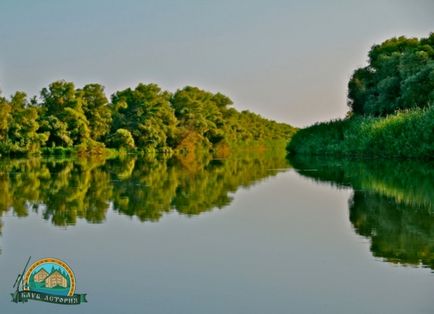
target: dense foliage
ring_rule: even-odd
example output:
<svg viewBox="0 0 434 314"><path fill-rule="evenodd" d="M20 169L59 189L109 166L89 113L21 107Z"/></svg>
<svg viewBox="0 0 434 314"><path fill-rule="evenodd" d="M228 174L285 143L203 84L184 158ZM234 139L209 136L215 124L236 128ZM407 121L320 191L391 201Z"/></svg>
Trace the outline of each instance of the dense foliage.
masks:
<svg viewBox="0 0 434 314"><path fill-rule="evenodd" d="M427 38L418 39L402 37L389 39L379 45L374 45L369 53L369 64L365 67L356 70L353 75L348 85L348 92L349 104L353 113L378 116L383 116L394 112L399 109L407 109L417 107L426 107L434 102L434 32Z"/></svg>
<svg viewBox="0 0 434 314"><path fill-rule="evenodd" d="M366 67L356 70L349 83L348 97L351 110L347 118L323 123L319 123L301 130L293 136L287 147L289 154L373 157L428 158L434 158L434 33L427 38L421 39L400 37L388 40L381 44L373 46L369 54L369 63Z"/></svg>
<svg viewBox="0 0 434 314"><path fill-rule="evenodd" d="M42 89L39 98L34 97L30 99L22 92L17 92L8 99L0 96L0 155L27 154L45 152L60 154L76 151L80 154L92 154L104 152L106 147L117 149L140 151L150 153L194 150L198 148L214 149L218 145L231 145L243 141L263 141L289 138L295 129L288 125L265 119L258 115L247 111L240 112L233 108L231 99L219 93L213 93L189 86L172 93L162 90L157 84L140 84L134 89L129 88L112 94L110 102L104 92L104 87L98 84L89 84L81 88L76 88L72 82L57 81Z"/></svg>
<svg viewBox="0 0 434 314"><path fill-rule="evenodd" d="M366 157L377 157L420 158L427 159L434 158L434 106L423 109L418 108L385 117L371 117L355 116L342 120L319 123L299 131L293 137L287 147L290 154L333 156Z"/></svg>

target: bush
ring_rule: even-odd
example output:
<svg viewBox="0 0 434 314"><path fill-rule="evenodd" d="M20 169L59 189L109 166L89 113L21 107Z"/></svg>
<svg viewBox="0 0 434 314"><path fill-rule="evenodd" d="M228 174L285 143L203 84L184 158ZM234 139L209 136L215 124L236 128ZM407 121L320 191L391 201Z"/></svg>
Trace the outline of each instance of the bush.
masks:
<svg viewBox="0 0 434 314"><path fill-rule="evenodd" d="M135 148L135 144L134 139L132 135L128 130L120 128L115 133L112 138L111 137L110 143L113 148L123 149L127 149L127 150Z"/></svg>
<svg viewBox="0 0 434 314"><path fill-rule="evenodd" d="M425 109L417 108L411 110L401 111L383 118L373 117L354 116L348 119L319 123L297 132L287 146L287 150L289 154L342 156L355 157L383 157L416 158L434 159L434 106Z"/></svg>

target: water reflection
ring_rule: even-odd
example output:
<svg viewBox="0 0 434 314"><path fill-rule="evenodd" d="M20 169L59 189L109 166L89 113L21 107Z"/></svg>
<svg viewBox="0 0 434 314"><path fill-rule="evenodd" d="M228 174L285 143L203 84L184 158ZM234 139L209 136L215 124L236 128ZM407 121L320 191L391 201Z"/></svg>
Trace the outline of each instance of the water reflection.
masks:
<svg viewBox="0 0 434 314"><path fill-rule="evenodd" d="M372 254L388 262L409 265L420 265L434 269L434 162L398 161L363 161L328 160L316 158L293 158L289 160L297 172L316 181L328 182L338 187L352 187L354 191L349 201L349 214L350 220L357 233L370 239Z"/></svg>
<svg viewBox="0 0 434 314"><path fill-rule="evenodd" d="M276 174L279 170L271 170L287 167L288 163L282 153L264 152L251 152L242 154L233 154L226 159L214 160L207 156L192 159L188 156L181 158L164 161L148 161L136 158L101 160L54 160L33 159L0 161L0 215L10 212L19 217L26 217L31 211L40 213L42 217L57 226L74 225L79 218L91 223L100 223L105 220L108 209L112 203L113 210L122 214L136 217L141 221L158 221L164 214L173 210L186 215L196 215L214 208L223 208L231 202L231 193L242 187L247 187L262 179Z"/></svg>

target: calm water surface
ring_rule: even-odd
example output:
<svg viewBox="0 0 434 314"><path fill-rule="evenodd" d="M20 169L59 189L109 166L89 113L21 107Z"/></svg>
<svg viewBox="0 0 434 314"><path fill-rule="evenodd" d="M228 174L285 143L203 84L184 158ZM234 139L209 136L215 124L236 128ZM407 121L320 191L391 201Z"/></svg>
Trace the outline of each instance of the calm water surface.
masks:
<svg viewBox="0 0 434 314"><path fill-rule="evenodd" d="M261 154L249 153L218 160L204 159L200 161L191 159L150 162L134 159L98 161L92 160L17 160L0 162L0 212L1 216L0 257L0 313L341 313L432 313L434 309L434 172L433 163L373 161L369 162L298 159L288 161L280 154ZM65 306L34 302L15 304L10 301L10 293L17 274L30 254L34 260L44 257L58 257L69 263L77 276L77 293L87 293L89 303L78 306Z"/></svg>

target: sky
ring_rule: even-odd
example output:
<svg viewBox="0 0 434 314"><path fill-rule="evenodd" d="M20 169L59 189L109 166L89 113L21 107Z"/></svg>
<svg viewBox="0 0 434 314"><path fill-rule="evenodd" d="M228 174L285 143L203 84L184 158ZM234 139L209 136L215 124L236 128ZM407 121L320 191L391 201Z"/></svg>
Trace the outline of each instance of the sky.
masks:
<svg viewBox="0 0 434 314"><path fill-rule="evenodd" d="M237 109L254 111L266 117L300 127L321 121L344 117L348 109L346 105L347 83L354 69L366 65L367 53L372 45L394 36L427 37L434 29L434 0L340 0L306 0L302 1L256 0L155 0L78 0L70 1L48 0L0 0L0 88L6 96L20 89L31 95L38 95L41 89L56 80L62 79L74 82L78 87L95 82L103 84L108 94L121 89L136 86L139 82L159 84L162 88L174 91L187 85L197 86L215 92L219 91L229 96Z"/></svg>

